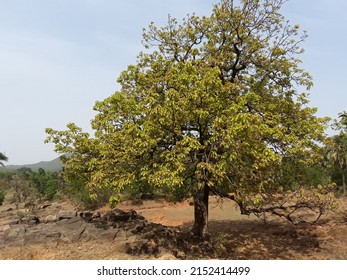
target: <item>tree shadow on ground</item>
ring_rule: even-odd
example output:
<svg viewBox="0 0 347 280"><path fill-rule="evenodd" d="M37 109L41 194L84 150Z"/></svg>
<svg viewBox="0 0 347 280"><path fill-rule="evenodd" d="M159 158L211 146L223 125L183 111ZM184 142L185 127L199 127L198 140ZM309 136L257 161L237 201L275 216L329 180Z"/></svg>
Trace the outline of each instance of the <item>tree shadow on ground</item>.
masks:
<svg viewBox="0 0 347 280"><path fill-rule="evenodd" d="M286 260L289 259L312 259L312 253L320 250L318 237L314 232L314 226L310 224L305 224L296 226L286 223L273 222L265 224L264 222L255 220L249 221L219 221L213 220L209 222L209 232L211 239L219 258L230 259L255 259L259 260L280 259ZM183 228L188 229L192 224L185 224Z"/></svg>

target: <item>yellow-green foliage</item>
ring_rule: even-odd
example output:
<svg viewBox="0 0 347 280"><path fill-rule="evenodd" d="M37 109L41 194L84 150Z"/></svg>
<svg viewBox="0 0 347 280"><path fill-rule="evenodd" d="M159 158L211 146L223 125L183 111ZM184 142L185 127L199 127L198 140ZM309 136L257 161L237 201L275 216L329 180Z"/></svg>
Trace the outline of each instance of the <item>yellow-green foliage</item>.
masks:
<svg viewBox="0 0 347 280"><path fill-rule="evenodd" d="M279 186L283 158L306 165L314 163L317 146L323 138L325 119L315 117L316 109L308 107L307 94L298 92L297 88L309 89L312 85L311 76L300 67L299 55L303 52L299 45L307 35L299 33L299 27L289 25L279 12L283 0L241 1L241 7L234 6L232 0L224 0L215 6L210 17L187 16L180 25L176 19L170 17L168 24L160 29L152 23L144 33L144 45L151 51L139 53L137 64L128 67L118 79L122 89L103 101L97 102L94 108L97 113L91 124L96 134L92 137L73 124L69 124L67 131L46 130L49 136L46 141L54 143L56 152L72 154L66 159L65 175L67 179L80 178L96 197L99 189L112 187L116 193L138 182L145 182L155 187L171 189L186 187L192 195L202 186L234 192L241 199L245 193L275 192Z"/></svg>

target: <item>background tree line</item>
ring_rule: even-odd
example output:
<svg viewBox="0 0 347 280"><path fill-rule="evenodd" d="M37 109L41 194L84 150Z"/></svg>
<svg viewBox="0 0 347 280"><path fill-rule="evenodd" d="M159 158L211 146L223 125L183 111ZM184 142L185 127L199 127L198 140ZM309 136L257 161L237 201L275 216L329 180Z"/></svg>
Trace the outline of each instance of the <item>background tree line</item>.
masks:
<svg viewBox="0 0 347 280"><path fill-rule="evenodd" d="M0 203L4 202L5 194L9 193L9 202L15 203L18 208L19 205L31 207L37 204L48 200L52 200L60 197L59 192L61 194L63 182L58 172L47 172L43 169L39 169L38 171L33 171L29 168L20 168L22 169L10 171L4 170L0 171Z"/></svg>

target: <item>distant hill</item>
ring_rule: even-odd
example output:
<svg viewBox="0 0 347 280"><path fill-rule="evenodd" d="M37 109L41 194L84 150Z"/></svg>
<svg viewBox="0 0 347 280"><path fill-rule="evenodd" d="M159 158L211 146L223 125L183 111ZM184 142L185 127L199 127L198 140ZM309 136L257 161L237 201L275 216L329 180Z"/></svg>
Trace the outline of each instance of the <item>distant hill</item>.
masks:
<svg viewBox="0 0 347 280"><path fill-rule="evenodd" d="M42 161L38 163L33 164L19 165L8 165L4 167L0 167L0 170L16 170L24 167L32 169L33 171L37 171L40 167L41 168L47 171L51 171L52 172L61 170L63 168L63 164L60 160L60 158L57 158L51 161Z"/></svg>

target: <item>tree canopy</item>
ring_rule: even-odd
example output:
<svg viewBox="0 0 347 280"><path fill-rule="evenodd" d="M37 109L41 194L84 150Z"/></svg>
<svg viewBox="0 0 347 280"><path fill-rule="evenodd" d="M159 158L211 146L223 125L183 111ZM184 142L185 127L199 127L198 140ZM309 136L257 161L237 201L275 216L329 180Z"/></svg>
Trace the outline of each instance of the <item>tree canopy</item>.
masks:
<svg viewBox="0 0 347 280"><path fill-rule="evenodd" d="M238 7L232 0L224 0L214 6L210 16L189 15L181 21L169 16L167 25L159 28L152 23L144 32L143 40L146 51L140 53L136 64L128 67L118 78L121 89L106 99L95 104L96 115L91 124L95 135L90 135L71 122L65 132L47 128L48 137L46 141L54 143L56 152L72 154L65 158L65 176L67 180L82 180L96 197L99 189L112 187L116 193L135 184L149 184L157 188L184 189L194 198L195 220L193 231L195 235L202 236L207 232L208 196L212 193L234 199L243 211L247 212L247 202L251 201L252 207L260 204L266 194L278 193L281 189L284 161L306 165L314 163L318 158L319 143L323 142L326 119L317 117L315 109L308 106L308 94L298 91L303 88L308 91L312 85L311 77L301 66L300 55L304 52L300 45L307 36L297 25L291 25L280 12L285 0L242 0Z"/></svg>

